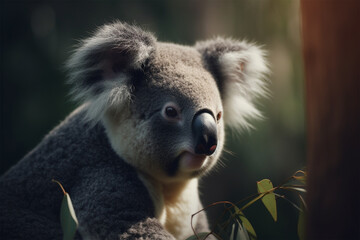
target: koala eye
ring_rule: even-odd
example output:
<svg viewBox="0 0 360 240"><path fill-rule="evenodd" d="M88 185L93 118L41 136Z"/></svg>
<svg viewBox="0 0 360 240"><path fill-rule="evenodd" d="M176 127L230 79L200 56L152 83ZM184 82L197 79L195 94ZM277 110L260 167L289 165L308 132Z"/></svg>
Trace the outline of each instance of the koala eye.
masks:
<svg viewBox="0 0 360 240"><path fill-rule="evenodd" d="M173 107L169 106L170 107L166 107L165 112L166 116L171 118L175 118L179 115L178 114L177 110Z"/></svg>
<svg viewBox="0 0 360 240"><path fill-rule="evenodd" d="M172 103L167 103L163 109L162 114L165 119L171 121L176 121L180 119L180 113L179 109L176 104Z"/></svg>

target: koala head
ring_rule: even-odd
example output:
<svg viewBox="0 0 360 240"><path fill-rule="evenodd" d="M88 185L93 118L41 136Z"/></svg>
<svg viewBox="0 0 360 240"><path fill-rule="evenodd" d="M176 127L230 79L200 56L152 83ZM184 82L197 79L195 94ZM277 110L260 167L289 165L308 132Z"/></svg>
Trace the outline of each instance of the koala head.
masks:
<svg viewBox="0 0 360 240"><path fill-rule="evenodd" d="M263 79L268 70L262 50L257 46L241 41L219 38L196 43L195 46L184 46L176 44L160 42L150 33L124 23L117 22L102 27L91 37L83 41L68 62L73 96L86 104L86 121L103 124L110 142L115 152L131 165L140 171L162 181L179 181L201 175L213 167L219 158L223 147L225 134L224 129L225 124L236 129L249 128L253 119L259 118L262 114L254 107L254 100L265 93Z"/></svg>

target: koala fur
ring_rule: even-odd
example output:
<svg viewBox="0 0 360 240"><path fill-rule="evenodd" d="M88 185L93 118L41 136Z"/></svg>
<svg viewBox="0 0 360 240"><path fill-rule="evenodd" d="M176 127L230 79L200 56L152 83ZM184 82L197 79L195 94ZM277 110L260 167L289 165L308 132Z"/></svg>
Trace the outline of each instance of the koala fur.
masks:
<svg viewBox="0 0 360 240"><path fill-rule="evenodd" d="M196 43L193 47L157 41L153 34L125 23L115 22L98 29L93 36L81 42L67 64L70 74L69 81L72 85L72 95L82 104L44 138L42 142L0 178L0 235L5 239L60 239L62 235L59 218L62 193L59 188L51 179L60 181L71 197L79 223L76 239L184 239L193 234L190 224L191 215L202 208L198 192L198 178L208 172L218 162L224 143L224 124L236 129L249 128L252 120L262 116L253 103L256 98L265 95L264 77L268 70L262 49L247 42L221 38ZM194 225L197 232L209 231L206 217L203 212L195 218Z"/></svg>

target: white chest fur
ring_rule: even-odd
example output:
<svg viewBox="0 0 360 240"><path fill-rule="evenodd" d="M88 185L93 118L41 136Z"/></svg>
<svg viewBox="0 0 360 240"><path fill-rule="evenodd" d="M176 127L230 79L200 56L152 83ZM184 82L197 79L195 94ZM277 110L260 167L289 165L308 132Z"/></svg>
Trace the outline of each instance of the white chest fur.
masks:
<svg viewBox="0 0 360 240"><path fill-rule="evenodd" d="M193 234L191 226L191 215L200 210L201 206L198 193L198 180L196 179L189 180L181 183L162 184L150 177L140 174L138 174L148 189L155 206L155 216L165 228L169 232L177 239L180 240L185 239ZM193 220L193 225L196 226L196 216Z"/></svg>

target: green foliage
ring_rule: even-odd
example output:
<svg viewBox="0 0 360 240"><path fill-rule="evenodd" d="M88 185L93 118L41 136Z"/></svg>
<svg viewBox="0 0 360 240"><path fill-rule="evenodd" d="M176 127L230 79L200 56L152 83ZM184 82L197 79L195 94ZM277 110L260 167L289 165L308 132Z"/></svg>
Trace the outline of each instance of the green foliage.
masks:
<svg viewBox="0 0 360 240"><path fill-rule="evenodd" d="M216 205L223 204L226 206L224 212L225 213L231 213L224 219L225 214L223 214L221 219L218 222L214 230L202 236L203 238L198 238L194 235L186 240L195 239L206 239L207 236L212 235L221 240L246 240L250 239L253 240L257 238L256 232L248 219L245 217L244 210L260 199L274 220L277 221L277 208L276 201L280 198L287 201L299 211L298 234L300 240L305 239L304 234L304 217L306 206L305 202L301 194L306 192L305 188L306 178L306 173L303 171L297 171L294 175L289 178L282 184L276 187L275 188L272 183L268 178L257 182L257 187L258 193L247 198L239 202L240 203L246 200L248 202L241 207L236 204L226 201L216 202L208 206L192 215L192 219L198 213ZM297 194L301 202L301 207L291 201L283 195L276 192L279 189L291 191Z"/></svg>
<svg viewBox="0 0 360 240"><path fill-rule="evenodd" d="M237 222L232 224L232 228L229 240L249 240L249 237L246 230L239 221L235 221Z"/></svg>
<svg viewBox="0 0 360 240"><path fill-rule="evenodd" d="M78 222L72 203L70 196L64 189L60 182L56 181L57 180L53 180L52 181L58 183L61 188L63 192L64 196L62 202L60 212L60 220L63 233L63 240L73 240L76 233L76 231L78 227Z"/></svg>
<svg viewBox="0 0 360 240"><path fill-rule="evenodd" d="M236 207L235 210L237 214L237 215L240 219L240 221L241 221L243 225L246 229L250 237L250 239L256 239L257 236L255 231L253 227L250 222L240 210Z"/></svg>
<svg viewBox="0 0 360 240"><path fill-rule="evenodd" d="M305 237L305 211L303 210L301 211L299 211L299 217L297 231L298 231L298 235L300 240L303 240L307 239ZM303 204L302 206L304 206Z"/></svg>
<svg viewBox="0 0 360 240"><path fill-rule="evenodd" d="M257 183L258 193L262 194L263 193L265 194L261 199L264 205L267 209L275 221L277 221L277 210L276 205L275 194L271 191L273 190L273 186L272 182L268 179L264 179L258 182Z"/></svg>
<svg viewBox="0 0 360 240"><path fill-rule="evenodd" d="M236 216L236 212L235 215L231 213L233 217L224 218L223 222L217 226L216 230L210 233L213 235L218 239L240 240L249 240L249 235L246 228L239 218Z"/></svg>
<svg viewBox="0 0 360 240"><path fill-rule="evenodd" d="M74 239L75 234L78 226L78 221L74 211L70 196L67 192L63 198L61 208L60 218L61 220L61 224L63 232L63 240L70 240Z"/></svg>

